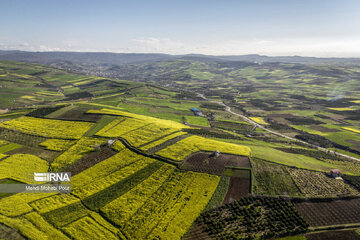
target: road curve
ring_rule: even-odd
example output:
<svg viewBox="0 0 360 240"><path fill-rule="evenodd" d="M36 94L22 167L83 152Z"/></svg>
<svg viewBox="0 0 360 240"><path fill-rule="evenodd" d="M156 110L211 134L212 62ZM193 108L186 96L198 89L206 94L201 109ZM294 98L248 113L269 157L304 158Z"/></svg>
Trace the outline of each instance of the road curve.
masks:
<svg viewBox="0 0 360 240"><path fill-rule="evenodd" d="M243 120L252 124L255 126L275 135L294 141L302 143L311 147L327 153L329 153L340 156L357 161L360 161L360 159L341 153L321 147L292 137L290 137L280 133L266 128L260 124L241 114L233 112L231 109L231 107L222 102L210 100L200 93L197 93L198 96L207 101L213 102L218 104L224 106L226 111L232 114L242 118Z"/></svg>

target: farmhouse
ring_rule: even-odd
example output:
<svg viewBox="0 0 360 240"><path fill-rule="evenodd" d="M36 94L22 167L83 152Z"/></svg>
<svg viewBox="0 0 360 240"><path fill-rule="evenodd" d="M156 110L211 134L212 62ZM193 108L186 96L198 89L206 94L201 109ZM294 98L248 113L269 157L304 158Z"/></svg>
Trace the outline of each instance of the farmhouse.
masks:
<svg viewBox="0 0 360 240"><path fill-rule="evenodd" d="M116 140L108 140L106 144L108 147L112 146Z"/></svg>
<svg viewBox="0 0 360 240"><path fill-rule="evenodd" d="M217 150L212 154L216 157L218 157L220 155L220 151L218 150Z"/></svg>
<svg viewBox="0 0 360 240"><path fill-rule="evenodd" d="M334 178L340 177L341 173L342 172L338 169L331 169L330 171L330 175Z"/></svg>

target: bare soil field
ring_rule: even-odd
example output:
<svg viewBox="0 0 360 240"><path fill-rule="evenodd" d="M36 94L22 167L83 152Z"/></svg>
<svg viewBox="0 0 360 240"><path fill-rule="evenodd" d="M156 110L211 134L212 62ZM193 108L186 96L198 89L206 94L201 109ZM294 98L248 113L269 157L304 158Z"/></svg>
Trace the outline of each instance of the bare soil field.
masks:
<svg viewBox="0 0 360 240"><path fill-rule="evenodd" d="M57 117L56 119L75 120L95 121L98 121L103 116L99 114L87 114L88 109L74 108Z"/></svg>
<svg viewBox="0 0 360 240"><path fill-rule="evenodd" d="M249 168L251 167L250 162L248 157L241 156L228 154L221 154L218 156L213 156L213 153L207 152L198 152L191 155L185 159L180 168L187 170L197 171L202 172L221 175L225 169L225 168L230 166L233 167L244 167Z"/></svg>
<svg viewBox="0 0 360 240"><path fill-rule="evenodd" d="M303 202L295 204L297 209L307 222L313 227L332 225L348 224L355 223L360 223L360 199L353 199L351 200L336 200L329 202Z"/></svg>
<svg viewBox="0 0 360 240"><path fill-rule="evenodd" d="M250 180L249 178L231 177L230 182L229 188L224 200L223 204L230 203L243 197L247 197L250 192Z"/></svg>

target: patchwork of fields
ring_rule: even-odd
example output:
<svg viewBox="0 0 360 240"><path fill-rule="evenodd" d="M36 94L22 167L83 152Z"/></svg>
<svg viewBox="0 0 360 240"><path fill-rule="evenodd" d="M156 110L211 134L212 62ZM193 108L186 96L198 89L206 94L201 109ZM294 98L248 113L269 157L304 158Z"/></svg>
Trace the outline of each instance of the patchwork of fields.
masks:
<svg viewBox="0 0 360 240"><path fill-rule="evenodd" d="M109 147L107 140L123 139L131 146L142 151L168 141L177 136L181 136L181 130L187 126L174 122L118 111L104 109L100 111L89 111L89 114L115 115L115 117L91 136L85 136L86 132L102 122L93 123L51 119L24 117L2 123L1 127L34 137L45 137L38 147L42 147L50 151L58 152L58 155L49 162L31 154L13 154L0 162L0 179L11 179L26 183L34 183L32 179L33 172L60 171L71 167L77 174L72 177L72 194L33 194L19 193L0 199L0 222L19 231L22 235L32 239L54 238L59 239L105 238L116 239L180 239L186 232L211 199L221 178L215 175L180 170L173 165L138 154L117 141ZM202 149L200 142L209 150L214 151L218 149L235 154L249 155L250 150L244 146L219 142L199 137L187 143L189 146L194 145L181 156L185 157ZM77 163L100 150L101 152L110 147L115 153L85 166ZM9 143L2 140L1 144L5 146Z"/></svg>
<svg viewBox="0 0 360 240"><path fill-rule="evenodd" d="M172 87L183 86L187 91L172 91L150 84L151 78L146 84L114 79L76 74L40 65L0 61L1 100L0 107L0 184L17 183L34 184L33 172L72 171L72 194L42 193L0 193L0 239L10 235L25 239L233 239L270 238L299 234L299 239L311 238L310 234L302 235L310 229L316 230L333 225L360 224L357 214L360 186L360 163L329 152L322 152L299 143L272 135L228 112L217 102L221 100L237 112L247 115L254 121L268 128L311 143L356 157L360 157L359 95L354 90L346 99L333 101L324 100L329 89L327 85L309 90L299 78L306 76L306 82L321 81L312 75L301 72L295 80L290 75L298 65L234 66L224 66L218 71L214 71L205 63L191 62L186 70L189 81L176 79L167 85ZM328 81L341 82L341 72L325 77ZM159 62L154 65L160 75L170 66ZM342 179L336 179L329 174L331 169L339 169ZM357 70L350 66L347 73L356 78ZM330 74L328 70L310 66L321 74ZM195 93L203 93L213 101L206 101ZM204 116L197 116L191 109L198 108ZM304 91L305 99L298 95L299 88ZM185 62L173 61L173 67ZM355 81L350 80L349 86L356 87ZM281 83L285 89L272 87ZM284 91L290 86L295 86L292 91ZM209 89L209 83L217 87Z"/></svg>

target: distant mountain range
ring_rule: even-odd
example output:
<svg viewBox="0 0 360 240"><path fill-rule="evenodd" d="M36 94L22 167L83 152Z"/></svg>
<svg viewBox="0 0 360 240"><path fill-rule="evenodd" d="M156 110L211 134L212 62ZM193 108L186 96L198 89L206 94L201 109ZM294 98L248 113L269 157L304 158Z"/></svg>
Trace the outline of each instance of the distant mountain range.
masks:
<svg viewBox="0 0 360 240"><path fill-rule="evenodd" d="M42 52L12 51L6 51L0 50L0 60L8 60L30 62L45 64L62 63L66 62L74 64L119 65L156 61L163 61L177 59L182 59L197 60L206 62L221 61L241 61L261 63L272 62L278 62L312 64L349 64L360 65L360 58L320 58L312 57L290 56L282 56L272 57L254 54L250 55L239 55L219 56L195 54L179 55L175 55L152 53L121 53L99 52Z"/></svg>

